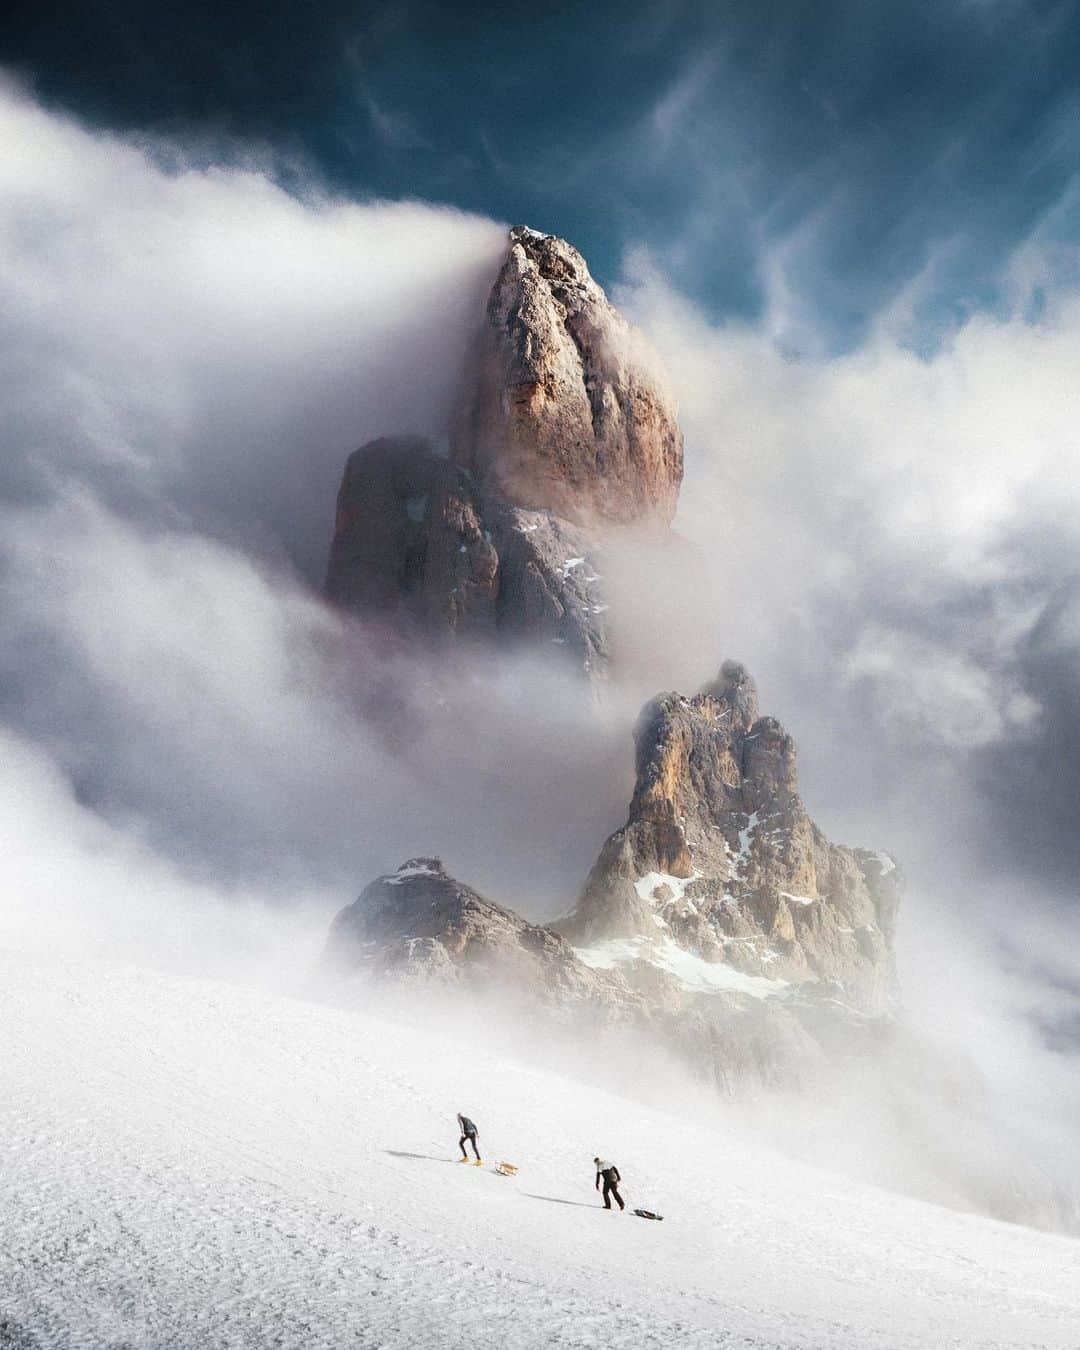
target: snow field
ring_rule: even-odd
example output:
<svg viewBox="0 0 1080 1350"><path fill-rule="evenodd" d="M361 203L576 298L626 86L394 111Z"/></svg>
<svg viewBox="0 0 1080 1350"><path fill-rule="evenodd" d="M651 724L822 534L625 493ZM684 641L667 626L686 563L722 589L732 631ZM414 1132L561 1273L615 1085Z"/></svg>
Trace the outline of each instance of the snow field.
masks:
<svg viewBox="0 0 1080 1350"><path fill-rule="evenodd" d="M11 1344L41 1350L389 1347L678 1346L808 1348L1070 1347L1080 1344L1080 1243L892 1196L737 1145L717 1122L682 1119L660 1101L651 1109L427 1027L393 1024L376 1015L147 970L33 956L10 946L0 952L0 1139L0 1321ZM599 1209L590 1163L596 1152L618 1162L627 1201L665 1214L662 1225ZM478 1120L485 1165L506 1157L522 1167L515 1180L457 1163L456 1110Z"/></svg>

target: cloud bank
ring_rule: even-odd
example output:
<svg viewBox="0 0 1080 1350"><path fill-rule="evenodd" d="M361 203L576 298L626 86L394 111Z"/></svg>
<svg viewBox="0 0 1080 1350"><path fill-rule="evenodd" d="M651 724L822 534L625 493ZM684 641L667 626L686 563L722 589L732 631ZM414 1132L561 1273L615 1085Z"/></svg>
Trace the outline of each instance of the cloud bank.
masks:
<svg viewBox="0 0 1080 1350"><path fill-rule="evenodd" d="M3 497L42 495L58 477L81 482L128 512L140 508L290 559L310 581L320 579L343 454L389 427L438 436L458 374L462 342L480 307L502 247L502 226L458 211L407 202L350 203L327 196L311 182L297 196L278 187L273 174L284 166L241 146L215 148L227 160L201 166L199 151L145 138L127 141L92 131L45 110L9 82L0 89L0 130L7 150L0 172L0 352L0 388L8 414L0 445Z"/></svg>
<svg viewBox="0 0 1080 1350"><path fill-rule="evenodd" d="M460 876L533 916L550 916L571 899L605 834L621 820L630 788L629 730L640 699L662 687L695 688L733 654L757 674L764 708L781 716L801 745L807 803L831 835L896 850L914 880L902 927L904 977L919 1025L947 1048L995 1047L978 1062L1011 1105L1075 1080L1071 1026L1080 975L1068 954L1078 869L1080 643L1077 433L1072 385L1080 351L1080 304L1027 252L1016 280L1038 276L1040 305L1023 291L1013 317L975 316L930 358L913 353L884 321L866 345L842 358L792 360L776 341L781 326L715 326L637 258L620 297L660 348L680 394L689 455L680 526L690 545L661 558L609 559L627 671L600 708L588 708L558 673L536 662L461 662L439 674L405 662L384 633L347 624L318 599L338 475L348 450L388 430L442 436L463 353L503 244L502 226L420 203L344 204L315 188L284 192L273 164L237 148L210 164L177 145L96 135L7 85L0 94L0 130L11 152L0 166L0 383L8 416L0 433L0 718L7 775L2 822L9 860L8 914L92 915L95 933L134 926L140 951L155 949L145 911L163 916L160 946L176 948L196 913L206 943L309 953L325 916L375 874L418 852L439 852ZM1040 1134L1028 1109L1011 1112L985 1153L992 1173L1006 1137L1056 1157L1076 1118L1075 1094L1062 1088L1052 1127ZM912 1187L913 1160L879 1170ZM277 929L258 906L270 899L284 917ZM938 1134L955 1133L959 1117L943 1111Z"/></svg>
<svg viewBox="0 0 1080 1350"><path fill-rule="evenodd" d="M1038 321L1030 321L1020 300L1013 317L976 316L930 358L911 351L885 323L863 349L831 360L791 359L763 330L710 324L638 257L622 299L662 349L680 394L689 457L678 525L697 545L713 584L676 588L682 603L658 602L648 624L694 633L710 624L757 669L767 696L803 744L809 796L842 815L847 837L867 837L860 798L888 825L916 821L929 849L912 840L912 855L939 869L942 857L961 851L966 876L975 862L1074 896L1080 864L1076 830L1063 827L1080 799L1074 729L1078 719L1075 599L1080 566L1080 426L1075 415L1075 371L1080 360L1080 298L1066 287L1052 294ZM957 839L958 811L969 814Z"/></svg>
<svg viewBox="0 0 1080 1350"><path fill-rule="evenodd" d="M0 170L0 383L8 416L0 433L1 599L6 635L0 715L51 753L85 802L135 830L191 873L261 887L279 898L322 885L338 904L376 873L419 851L436 851L486 885L518 884L529 906L553 912L589 862L595 839L611 826L613 760L623 732L559 693L559 677L527 666L484 677L465 669L452 713L438 713L430 673L405 669L381 634L354 630L319 601L338 482L347 453L370 437L403 430L442 439L464 354L505 243L502 225L419 203L346 204L310 188L290 195L273 180L275 165L234 146L227 162L200 166L190 147L100 135L45 110L10 83L0 94L0 131L11 150ZM561 782L556 747L568 736L597 748L574 779Z"/></svg>

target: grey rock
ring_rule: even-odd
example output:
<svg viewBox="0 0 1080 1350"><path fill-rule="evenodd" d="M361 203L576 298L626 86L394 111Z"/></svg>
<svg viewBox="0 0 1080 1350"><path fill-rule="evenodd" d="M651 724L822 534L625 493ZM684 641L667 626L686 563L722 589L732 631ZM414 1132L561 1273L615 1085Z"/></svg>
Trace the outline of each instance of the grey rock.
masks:
<svg viewBox="0 0 1080 1350"><path fill-rule="evenodd" d="M629 992L622 978L591 970L578 959L568 941L550 929L530 923L450 876L437 858L414 858L368 885L356 901L338 913L331 927L325 959L328 967L340 973L388 974L411 980L488 988L496 986L563 1009L576 1004L616 1002Z"/></svg>
<svg viewBox="0 0 1080 1350"><path fill-rule="evenodd" d="M535 1015L584 1035L602 1032L630 1035L635 1044L674 1052L697 1074L726 1094L764 1087L789 1087L810 1082L826 1057L850 1053L853 1037L865 1039L873 1019L856 1019L840 1001L821 993L793 999L764 999L736 992L700 993L648 960L631 961L616 970L592 968L558 931L529 922L450 876L437 858L414 858L369 886L332 921L322 970L348 983L359 977L420 992L431 987L510 999Z"/></svg>
<svg viewBox="0 0 1080 1350"><path fill-rule="evenodd" d="M592 678L602 678L609 662L602 580L596 569L596 547L581 529L547 512L518 509L479 489L468 472L435 453L428 442L411 436L375 440L349 456L339 492L335 528L325 589L328 598L356 614L390 616L403 630L435 643L453 636L497 639L505 645L532 644L563 655Z"/></svg>

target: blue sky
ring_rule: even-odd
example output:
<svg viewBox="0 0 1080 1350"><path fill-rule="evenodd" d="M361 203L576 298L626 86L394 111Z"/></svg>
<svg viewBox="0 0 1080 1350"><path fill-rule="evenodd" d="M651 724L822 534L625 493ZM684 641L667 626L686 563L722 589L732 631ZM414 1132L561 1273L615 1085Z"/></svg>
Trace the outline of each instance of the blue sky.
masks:
<svg viewBox="0 0 1080 1350"><path fill-rule="evenodd" d="M823 350L841 351L859 342L874 316L906 296L918 344L928 344L974 309L999 304L1001 270L1012 251L1036 228L1076 235L1065 204L1080 148L1080 5L1058 0L952 0L919 4L863 0L751 3L460 5L413 2L178 5L135 0L25 6L0 35L0 61L28 76L44 99L109 127L195 133L219 149L222 137L261 142L283 157L285 178L300 165L347 195L434 200L565 234L582 248L602 282L615 281L628 248L645 247L665 276L715 316L761 317L779 276L790 304Z"/></svg>

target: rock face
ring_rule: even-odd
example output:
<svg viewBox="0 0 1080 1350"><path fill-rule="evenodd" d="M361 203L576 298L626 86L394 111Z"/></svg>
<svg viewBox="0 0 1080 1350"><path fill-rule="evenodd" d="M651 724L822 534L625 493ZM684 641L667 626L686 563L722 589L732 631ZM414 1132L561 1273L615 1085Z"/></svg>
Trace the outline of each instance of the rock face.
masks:
<svg viewBox="0 0 1080 1350"><path fill-rule="evenodd" d="M480 490L466 471L436 453L423 439L403 437L372 441L349 457L340 490L326 586L328 598L355 612L385 614L436 640L452 635L536 643L560 649L585 673L599 678L606 672L609 656L600 579L593 565L593 544L579 528L546 512L517 509Z"/></svg>
<svg viewBox="0 0 1080 1350"><path fill-rule="evenodd" d="M546 509L590 529L609 524L671 524L683 473L683 448L673 400L655 357L594 282L581 255L567 241L518 226L511 231L508 253L490 296L473 379L468 383L453 446L453 457L510 503L528 509Z"/></svg>
<svg viewBox="0 0 1080 1350"><path fill-rule="evenodd" d="M567 940L548 928L532 924L451 877L437 858L414 858L368 885L356 901L338 913L332 925L327 948L327 962L341 972L361 971L441 984L500 985L513 990L527 989L537 1001L565 1008L572 1005L615 1003L628 992L622 977L592 970L577 958Z"/></svg>
<svg viewBox="0 0 1080 1350"><path fill-rule="evenodd" d="M758 993L825 995L861 1014L885 1014L894 1004L896 985L892 942L901 873L890 855L832 845L811 820L798 794L794 742L774 718L759 716L756 688L743 666L729 661L717 681L693 698L664 693L645 707L635 731L637 781L626 825L607 839L574 912L557 926L593 964L616 968L629 959L647 959L678 970L707 986L755 989Z"/></svg>
<svg viewBox="0 0 1080 1350"><path fill-rule="evenodd" d="M530 923L450 876L436 858L414 858L367 886L358 899L338 913L330 929L322 971L351 985L356 978L406 986L411 998L431 989L469 991L483 998L495 992L535 1015L589 1038L630 1037L631 1052L651 1048L676 1053L698 1075L730 1095L748 1086L791 1086L810 1081L834 1043L845 1053L874 1033L870 1022L855 1025L830 1002L763 996L759 990L705 988L640 956L624 961L617 970L593 968L556 930Z"/></svg>
<svg viewBox="0 0 1080 1350"><path fill-rule="evenodd" d="M641 338L609 303L577 252L566 242L519 227L512 231L505 260L490 296L480 339L464 381L450 459L416 437L384 437L350 455L341 484L325 589L329 599L358 614L391 616L415 636L483 638L562 649L591 679L605 676L611 657L603 616L606 609L595 559L608 526L635 524L663 532L674 514L682 473L682 441L670 396Z"/></svg>
<svg viewBox="0 0 1080 1350"><path fill-rule="evenodd" d="M620 1027L672 1048L727 1091L742 1082L795 1084L821 1058L886 1024L896 996L892 938L901 876L891 856L833 845L811 821L798 793L794 743L775 719L760 716L755 686L742 666L727 662L716 681L694 697L663 693L644 708L635 732L637 778L627 822L605 842L573 912L550 928L532 924L449 876L437 860L418 858L370 884L333 922L326 964L340 974L482 990L493 987L588 1029ZM590 677L603 677L611 660L598 556L609 528L638 525L667 537L682 478L682 441L670 396L642 342L593 281L580 254L564 241L517 226L488 303L485 324L465 388L449 458L415 437L374 440L349 457L341 486L325 591L331 600L359 614L383 616L428 644L464 640L536 645L563 654Z"/></svg>

